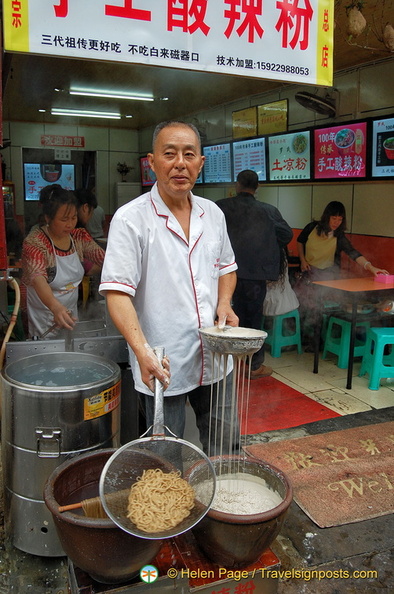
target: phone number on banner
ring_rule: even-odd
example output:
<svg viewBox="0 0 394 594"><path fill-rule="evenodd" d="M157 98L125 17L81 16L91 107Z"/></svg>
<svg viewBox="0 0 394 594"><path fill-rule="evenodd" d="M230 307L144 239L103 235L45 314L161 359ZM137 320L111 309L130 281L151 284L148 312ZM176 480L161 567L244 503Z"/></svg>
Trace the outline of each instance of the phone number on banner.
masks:
<svg viewBox="0 0 394 594"><path fill-rule="evenodd" d="M270 62L257 62L256 64L259 69L268 71L284 73L288 73L295 74L303 76L308 76L311 70L307 67L297 66L293 66L282 64Z"/></svg>

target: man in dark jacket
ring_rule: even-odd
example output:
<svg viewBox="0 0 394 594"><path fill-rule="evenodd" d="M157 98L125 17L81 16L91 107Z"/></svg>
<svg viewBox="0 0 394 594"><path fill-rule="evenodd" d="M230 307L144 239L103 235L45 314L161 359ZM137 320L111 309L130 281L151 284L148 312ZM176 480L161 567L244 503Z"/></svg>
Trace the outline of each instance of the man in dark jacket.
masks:
<svg viewBox="0 0 394 594"><path fill-rule="evenodd" d="M239 326L244 327L261 329L263 305L266 293L266 281L274 281L278 279L280 271L280 250L291 241L293 234L292 230L281 215L278 209L271 205L259 201L254 197L258 187L258 174L251 170L243 170L237 176L236 190L237 196L220 200L215 203L224 211L227 224L228 232L235 255L238 267L237 274L237 283L233 298L233 308L239 318ZM272 375L272 368L264 365L264 344L259 351L253 355L251 363L251 378L256 379Z"/></svg>

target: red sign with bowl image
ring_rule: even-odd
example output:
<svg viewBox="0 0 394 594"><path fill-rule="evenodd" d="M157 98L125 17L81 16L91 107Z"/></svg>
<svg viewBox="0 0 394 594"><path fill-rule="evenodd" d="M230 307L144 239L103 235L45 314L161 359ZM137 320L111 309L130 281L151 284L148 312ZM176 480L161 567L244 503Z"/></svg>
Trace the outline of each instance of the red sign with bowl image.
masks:
<svg viewBox="0 0 394 594"><path fill-rule="evenodd" d="M351 124L320 129L315 130L315 141L314 160L315 178L320 179L350 177L355 177L362 178L366 176L366 135L367 125L364 121L363 123Z"/></svg>

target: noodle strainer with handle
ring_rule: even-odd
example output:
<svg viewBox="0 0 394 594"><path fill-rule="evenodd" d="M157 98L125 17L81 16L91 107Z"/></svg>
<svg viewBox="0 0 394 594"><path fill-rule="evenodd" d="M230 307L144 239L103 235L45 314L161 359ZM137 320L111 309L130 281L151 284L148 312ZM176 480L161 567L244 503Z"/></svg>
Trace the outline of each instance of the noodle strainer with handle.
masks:
<svg viewBox="0 0 394 594"><path fill-rule="evenodd" d="M99 491L102 504L108 516L123 530L135 536L147 539L162 539L174 537L187 531L197 524L209 510L215 494L216 484L215 470L211 461L202 450L193 444L175 436L165 436L165 431L172 433L164 424L164 392L162 383L155 379L154 424L138 439L130 442L121 447L109 458L102 471L99 484ZM164 472L179 471L181 476L194 488L204 482L203 494L199 494L195 499L195 504L188 517L172 528L164 531L148 532L139 529L127 516L128 498L131 486L142 476L144 470L159 469ZM157 347L153 350L161 362L164 356L164 347ZM145 436L151 432L151 436Z"/></svg>

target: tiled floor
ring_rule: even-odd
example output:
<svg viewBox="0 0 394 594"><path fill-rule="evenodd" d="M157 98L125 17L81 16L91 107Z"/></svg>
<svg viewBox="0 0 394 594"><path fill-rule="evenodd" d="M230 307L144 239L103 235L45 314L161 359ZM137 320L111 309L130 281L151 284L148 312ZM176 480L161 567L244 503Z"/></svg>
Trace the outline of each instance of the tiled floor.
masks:
<svg viewBox="0 0 394 594"><path fill-rule="evenodd" d="M355 358L353 382L351 390L346 389L347 370L337 368L335 355L328 355L326 360L319 360L319 374L313 374L313 353L304 353L300 355L295 351L284 352L280 358L272 358L268 352L264 363L274 369L273 377L310 398L341 415L345 415L394 406L394 380L382 380L380 389L376 392L368 389L368 375L358 377L361 364L361 358ZM185 438L200 447L194 420L194 413L188 406ZM265 386L264 380L251 380L261 388L263 407ZM289 404L287 393L282 405L288 408ZM258 433L266 431L264 425ZM300 425L306 421L300 421Z"/></svg>
<svg viewBox="0 0 394 594"><path fill-rule="evenodd" d="M379 391L368 390L368 375L358 378L361 362L360 358L355 359L352 389L346 389L347 370L337 368L335 355L328 355L327 360L319 360L319 374L312 373L313 363L313 354L307 353L299 355L295 352L284 352L281 357L275 359L267 355L267 363L274 368L274 376L281 381L291 386L311 398L342 415L355 413L373 409L381 409L394 405L394 380L382 380Z"/></svg>
<svg viewBox="0 0 394 594"><path fill-rule="evenodd" d="M337 368L335 356L325 361L320 361L318 374L312 373L313 355L308 353L285 352L280 358L272 358L267 353L266 364L274 367L274 377L342 416L286 430L265 432L264 426L260 433L254 437L258 440L280 439L304 435L318 427L317 431L329 431L337 428L338 422L345 421L344 415L351 420L363 417L362 423L376 423L374 414L380 416L380 422L385 419L385 408L394 406L394 384L387 379L378 391L368 390L368 377L358 378L360 362L355 362L353 387L350 391L345 388L347 371ZM361 568L372 559L370 549L374 549L374 562L381 572L380 577L389 572L393 559L392 545L388 546L393 520L389 515L368 524L364 522L342 528L317 530L296 505L294 505L287 533L277 539L276 552L284 567L291 568L315 566L334 569L341 567ZM65 559L46 559L22 553L11 546L0 531L0 592L18 594L28 592L35 594L65 594L68 590ZM382 578L377 585L358 582L341 583L328 580L321 582L281 579L278 590L279 594L297 594L301 592L308 594L338 594L358 592L388 594L394 586L392 582L387 587L387 579ZM199 445L192 410L188 407L187 424L184 438ZM312 533L316 548L308 553L307 540ZM369 540L370 544L367 555L361 544ZM352 537L358 543L354 553ZM389 533L384 539L383 534L386 529Z"/></svg>

